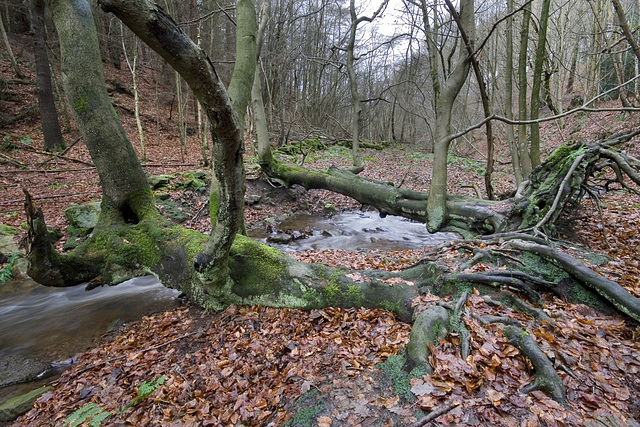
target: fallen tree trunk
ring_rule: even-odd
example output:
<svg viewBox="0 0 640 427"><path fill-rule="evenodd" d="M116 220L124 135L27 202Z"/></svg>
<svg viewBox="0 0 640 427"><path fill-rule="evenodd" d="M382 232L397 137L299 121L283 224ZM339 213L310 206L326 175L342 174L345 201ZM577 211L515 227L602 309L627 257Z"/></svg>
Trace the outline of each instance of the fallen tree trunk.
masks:
<svg viewBox="0 0 640 427"><path fill-rule="evenodd" d="M319 171L281 162L273 159L269 164L262 165L268 176L288 186L296 184L308 189L324 189L340 193L350 197L365 205L372 206L379 210L381 218L387 215L402 216L420 222L425 222L428 215L426 203L429 194L408 189L398 188L389 183L372 180L332 166L326 171ZM495 233L505 228L506 215L513 206L509 203L490 201L450 195L447 200L447 209L449 213L449 220L443 231L455 231L467 236Z"/></svg>
<svg viewBox="0 0 640 427"><path fill-rule="evenodd" d="M460 196L448 195L446 202L447 218L441 231L456 231L467 237L507 232L532 230L554 235L555 223L568 208L577 206L590 187L586 184L604 167L611 167L617 174L616 181L625 186L624 175L640 186L640 175L638 168L640 161L619 151L614 147L629 141L640 133L637 129L630 133L621 133L596 142L561 146L550 155L547 160L534 170L523 193L501 201L491 201ZM272 158L260 165L269 177L290 186L296 184L308 189L324 189L340 193L353 198L361 203L378 209L383 218L386 214L401 216L420 222L427 222L429 214L427 206L428 193L396 187L392 184L368 179L331 166L327 171L319 171L285 163Z"/></svg>

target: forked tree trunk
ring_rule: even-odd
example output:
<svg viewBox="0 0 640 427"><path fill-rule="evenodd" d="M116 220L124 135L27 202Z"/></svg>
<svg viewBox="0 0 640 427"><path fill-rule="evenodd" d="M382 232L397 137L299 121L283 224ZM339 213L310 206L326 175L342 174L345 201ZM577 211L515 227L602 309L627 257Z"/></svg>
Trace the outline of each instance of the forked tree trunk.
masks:
<svg viewBox="0 0 640 427"><path fill-rule="evenodd" d="M467 49L461 49L458 60L453 70L444 83L440 97L436 106L436 119L434 141L434 158L429 196L427 202L427 228L431 231L439 230L447 221L446 199L447 183L447 173L448 165L447 160L449 148L452 141L451 132L451 121L453 105L466 80L471 64ZM460 21L470 41L475 39L475 14L473 0L461 1L459 17Z"/></svg>
<svg viewBox="0 0 640 427"><path fill-rule="evenodd" d="M238 32L237 42L245 46L242 57L238 57L231 86L240 88L232 100L206 54L179 29L169 15L154 3L147 1L104 0L99 2L105 11L112 12L139 37L164 58L185 80L201 103L211 123L213 146L213 184L210 202L213 230L205 248L194 260L196 269L202 273L201 279L208 292L214 294L229 287L228 254L237 233L241 230L243 222L244 187L243 146L243 126L238 111L244 115L254 76L255 59L255 9L251 0L239 0L236 9Z"/></svg>

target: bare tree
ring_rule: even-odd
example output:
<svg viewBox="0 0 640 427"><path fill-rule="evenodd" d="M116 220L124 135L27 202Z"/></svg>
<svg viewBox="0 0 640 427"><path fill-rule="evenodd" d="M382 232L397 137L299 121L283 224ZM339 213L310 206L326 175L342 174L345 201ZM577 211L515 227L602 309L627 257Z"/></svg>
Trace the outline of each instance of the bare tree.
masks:
<svg viewBox="0 0 640 427"><path fill-rule="evenodd" d="M547 55L547 34L549 14L551 0L543 0L541 12L538 21L539 22L538 35L533 74L533 80L530 103L531 107L530 119L535 120L539 117L542 75L544 65ZM540 162L540 131L538 123L532 123L531 128L530 157L532 167L536 167Z"/></svg>
<svg viewBox="0 0 640 427"><path fill-rule="evenodd" d="M446 223L447 211L446 213L447 170L448 166L447 162L449 147L452 141L451 122L453 106L456 99L466 80L471 65L471 61L467 49L460 49L457 60L451 72L441 84L437 82L433 92L439 92L439 96L435 97L436 120L434 138L434 158L429 195L427 202L427 228L432 231L440 229ZM459 20L466 33L469 40L475 40L474 0L462 0L460 4ZM428 10L423 9L423 14L428 14ZM430 65L435 68L435 63Z"/></svg>
<svg viewBox="0 0 640 427"><path fill-rule="evenodd" d="M349 7L349 11L351 22L348 41L346 47L341 50L346 51L347 58L346 65L349 83L352 105L351 131L352 135L352 148L353 166L356 171L361 171L364 167L362 156L359 149L360 139L360 133L362 125L362 115L361 99L358 88L358 81L355 69L355 62L361 58L355 55L355 49L357 30L359 25L366 22L371 22L384 11L388 3L388 0L383 0L378 9L370 16L358 16L356 11L355 0L350 0Z"/></svg>
<svg viewBox="0 0 640 427"><path fill-rule="evenodd" d="M45 40L45 28L44 21L45 5L44 0L30 0L29 5L29 12L36 68L36 91L38 96L38 100L44 140L44 149L48 151L55 151L63 149L65 144L62 135L54 98L51 76L51 70Z"/></svg>
<svg viewBox="0 0 640 427"><path fill-rule="evenodd" d="M2 37L3 43L7 51L13 69L16 75L20 79L24 79L25 76L20 69L11 47L3 21L2 13L0 11L0 34Z"/></svg>

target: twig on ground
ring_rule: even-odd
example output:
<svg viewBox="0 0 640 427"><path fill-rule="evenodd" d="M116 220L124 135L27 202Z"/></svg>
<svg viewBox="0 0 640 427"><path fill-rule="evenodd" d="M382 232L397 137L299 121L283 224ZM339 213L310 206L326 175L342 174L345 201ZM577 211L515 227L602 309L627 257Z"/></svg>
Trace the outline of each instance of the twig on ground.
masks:
<svg viewBox="0 0 640 427"><path fill-rule="evenodd" d="M424 426L430 422L434 420L440 416L445 414L449 412L456 407L461 404L458 402L452 402L454 403L449 403L433 411L426 416L414 423L409 427L420 427Z"/></svg>

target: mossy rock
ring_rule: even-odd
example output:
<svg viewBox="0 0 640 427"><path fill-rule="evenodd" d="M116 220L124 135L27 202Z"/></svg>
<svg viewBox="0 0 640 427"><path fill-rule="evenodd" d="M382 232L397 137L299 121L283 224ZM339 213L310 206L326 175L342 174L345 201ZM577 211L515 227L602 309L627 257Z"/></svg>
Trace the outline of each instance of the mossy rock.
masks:
<svg viewBox="0 0 640 427"><path fill-rule="evenodd" d="M44 393L54 389L48 385L31 391L22 395L9 399L0 406L0 422L13 421L30 410L37 399L39 399Z"/></svg>
<svg viewBox="0 0 640 427"><path fill-rule="evenodd" d="M19 231L17 228L8 226L0 223L0 253L7 255L13 252L18 251L18 246L14 239Z"/></svg>
<svg viewBox="0 0 640 427"><path fill-rule="evenodd" d="M152 175L148 177L148 181L151 188L155 190L157 189L166 188L171 181L171 180L175 178L175 175L165 174L161 174L159 175Z"/></svg>
<svg viewBox="0 0 640 427"><path fill-rule="evenodd" d="M65 216L70 224L67 230L70 236L65 243L64 250L70 250L74 249L82 243L91 233L97 224L101 211L100 201L94 201L84 205L71 204L65 211Z"/></svg>
<svg viewBox="0 0 640 427"><path fill-rule="evenodd" d="M190 219L190 216L182 210L180 208L177 203L170 199L163 200L158 200L157 205L161 207L165 217L168 218L177 223L182 223Z"/></svg>
<svg viewBox="0 0 640 427"><path fill-rule="evenodd" d="M8 235L13 236L17 235L19 231L17 228L0 223L0 236Z"/></svg>
<svg viewBox="0 0 640 427"><path fill-rule="evenodd" d="M72 226L82 229L92 229L96 226L101 210L100 201L94 201L84 205L71 204L65 211L65 216Z"/></svg>

